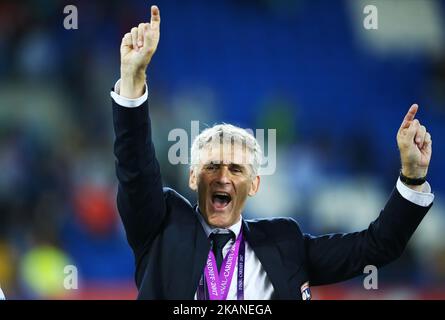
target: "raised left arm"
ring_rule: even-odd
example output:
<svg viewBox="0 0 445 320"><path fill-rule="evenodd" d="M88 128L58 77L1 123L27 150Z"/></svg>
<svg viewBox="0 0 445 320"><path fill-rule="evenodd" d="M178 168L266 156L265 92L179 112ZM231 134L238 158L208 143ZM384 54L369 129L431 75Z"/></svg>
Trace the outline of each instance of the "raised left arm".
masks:
<svg viewBox="0 0 445 320"><path fill-rule="evenodd" d="M409 240L421 221L432 205L432 203L422 206L411 201L401 194L398 188L395 188L390 198L376 220L369 225L368 229L358 232L342 234L332 234L315 237L305 233L304 237L307 269L311 285L323 285L343 281L362 274L366 265L383 266L397 259L403 252ZM426 177L432 153L432 141L431 136L415 117L419 106L415 104L410 107L397 133L397 141L400 153L402 172L407 178L414 179ZM420 192L426 189L424 185L413 185L405 184L412 190Z"/></svg>
<svg viewBox="0 0 445 320"><path fill-rule="evenodd" d="M407 113L397 133L397 142L400 153L402 174L407 177L413 179L423 178L426 177L432 153L432 139L430 134L427 130L425 126L421 125L418 119L414 119L418 109L418 104L413 104ZM405 184L410 188L417 191L421 191L424 189L423 185L413 185Z"/></svg>

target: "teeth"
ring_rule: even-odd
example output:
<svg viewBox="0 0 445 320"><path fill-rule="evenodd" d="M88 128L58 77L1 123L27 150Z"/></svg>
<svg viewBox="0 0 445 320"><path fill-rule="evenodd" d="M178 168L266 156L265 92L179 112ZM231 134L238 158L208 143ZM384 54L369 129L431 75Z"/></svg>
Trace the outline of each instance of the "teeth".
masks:
<svg viewBox="0 0 445 320"><path fill-rule="evenodd" d="M214 194L214 195L229 196L230 196L230 194L222 192L217 192L215 193Z"/></svg>

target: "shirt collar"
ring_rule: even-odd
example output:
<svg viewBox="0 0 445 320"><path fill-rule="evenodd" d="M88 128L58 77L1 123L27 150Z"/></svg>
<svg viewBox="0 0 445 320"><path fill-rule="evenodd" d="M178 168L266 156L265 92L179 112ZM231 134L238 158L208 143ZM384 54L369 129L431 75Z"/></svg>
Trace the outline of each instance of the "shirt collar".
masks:
<svg viewBox="0 0 445 320"><path fill-rule="evenodd" d="M207 224L207 223L203 217L198 207L196 209L196 213L201 224L205 232L207 237L209 237L211 233L227 233L229 229L230 230L235 234L235 238L237 238L240 232L242 224L242 217L240 217L239 221L227 228L219 228L213 227Z"/></svg>

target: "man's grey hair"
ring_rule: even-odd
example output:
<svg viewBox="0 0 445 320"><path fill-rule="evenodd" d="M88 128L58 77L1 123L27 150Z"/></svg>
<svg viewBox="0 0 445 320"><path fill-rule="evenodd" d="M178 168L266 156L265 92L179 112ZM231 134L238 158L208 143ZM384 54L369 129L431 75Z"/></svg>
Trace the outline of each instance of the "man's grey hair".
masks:
<svg viewBox="0 0 445 320"><path fill-rule="evenodd" d="M252 178L258 175L259 168L262 160L262 151L258 142L254 136L246 130L230 124L223 123L204 130L195 138L191 148L191 165L190 169L196 172L199 166L200 162L199 160L203 149L214 146L220 148L222 143L224 147L237 145L242 147L242 150L249 151L244 154L244 159L241 164L247 164L250 168L250 174ZM236 157L241 155L233 155Z"/></svg>

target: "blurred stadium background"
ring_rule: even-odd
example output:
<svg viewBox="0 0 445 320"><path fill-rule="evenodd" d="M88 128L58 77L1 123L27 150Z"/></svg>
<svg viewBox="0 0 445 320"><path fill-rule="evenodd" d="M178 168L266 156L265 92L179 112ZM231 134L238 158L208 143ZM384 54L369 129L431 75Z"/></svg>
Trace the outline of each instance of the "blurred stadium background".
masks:
<svg viewBox="0 0 445 320"><path fill-rule="evenodd" d="M379 290L363 290L363 276L341 284L312 289L315 299L364 299L445 298L445 212L444 208L445 172L441 167L445 162L445 1L422 0L348 1L295 0L157 1L162 17L160 46L148 70L149 91L155 140L165 182L193 200L195 196L187 189L187 165L169 165L167 158L169 129L183 128L190 132L190 121L199 120L202 127L224 121L248 128L277 128L277 169L275 175L263 177L260 194L248 204L245 217L291 216L296 218L304 231L315 234L353 231L364 228L378 215L397 179L399 162L395 136L403 116L413 102L420 104L419 117L432 134L434 142L429 181L436 196L434 205L400 259L379 271ZM137 295L133 280L133 258L115 207L116 181L114 173L113 136L109 91L119 77L119 46L121 38L131 27L149 19L149 1L10 1L0 0L0 284L8 299L133 299ZM74 264L79 270L79 289L68 291L63 289L64 265ZM79 30L63 29L63 7L75 4L79 12ZM378 7L379 30L365 30L363 9L369 3Z"/></svg>

